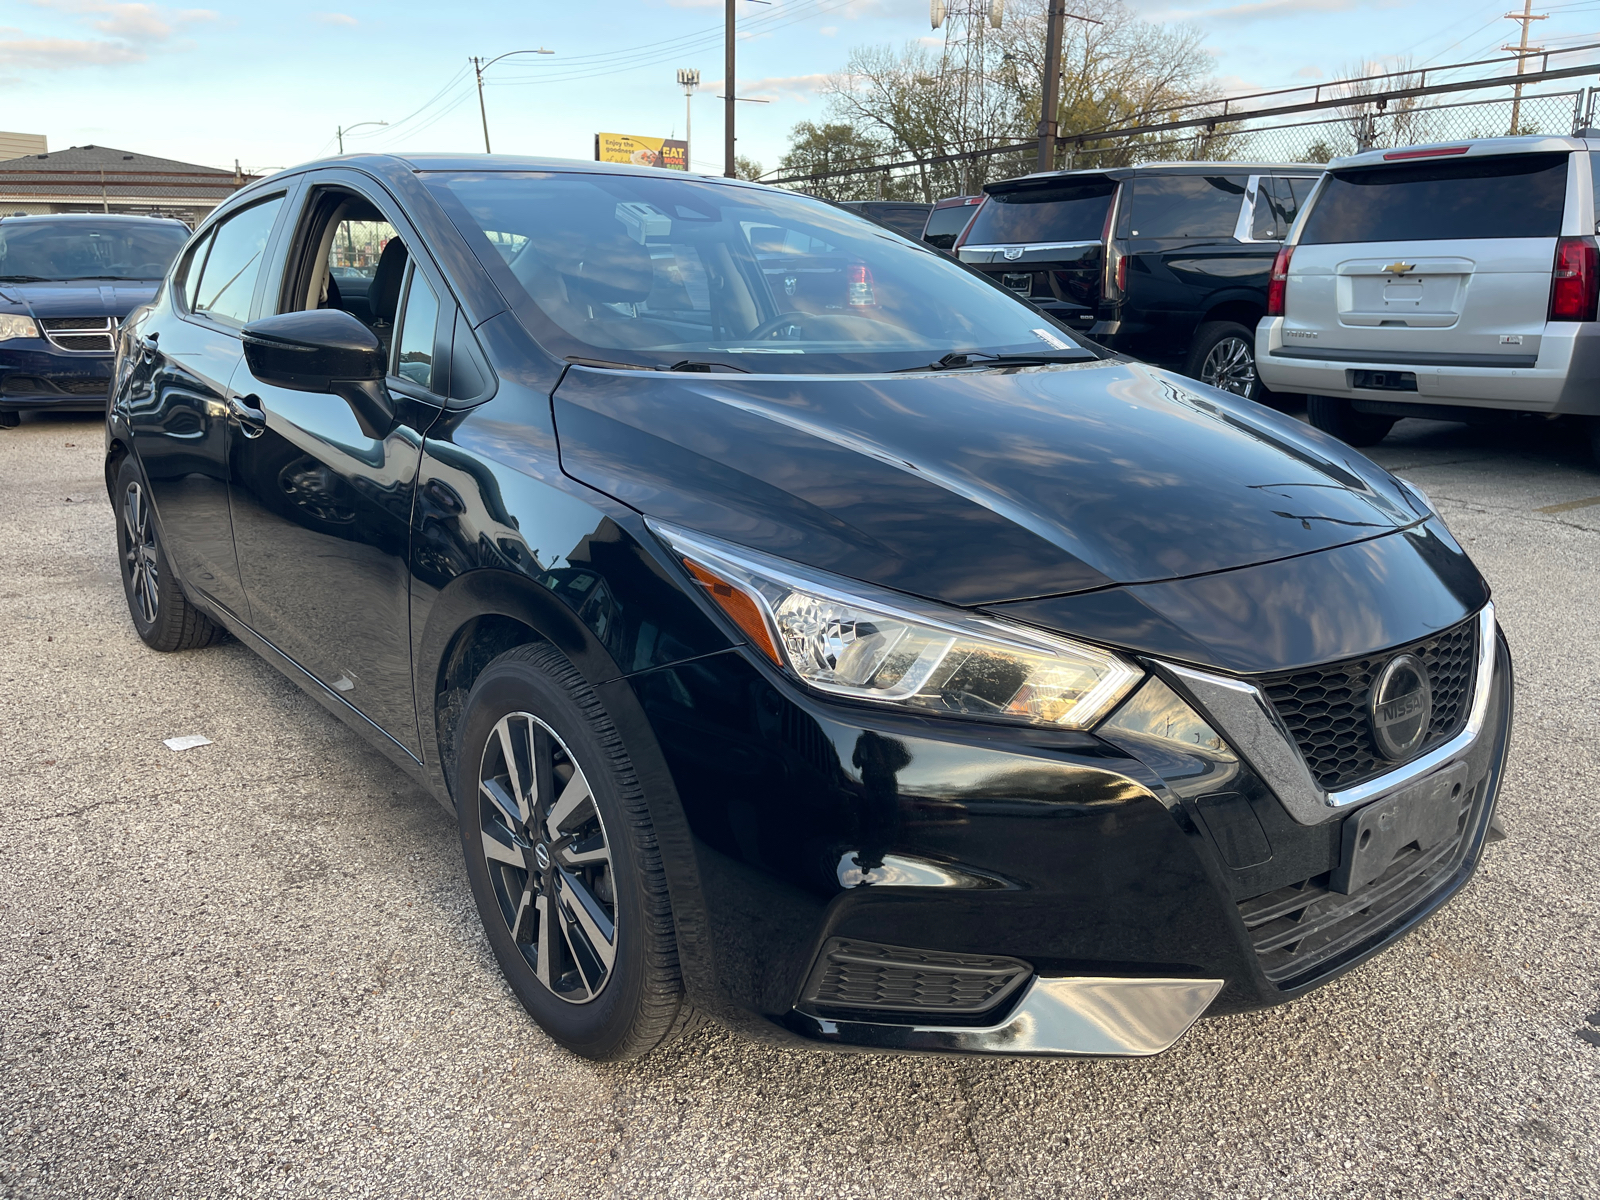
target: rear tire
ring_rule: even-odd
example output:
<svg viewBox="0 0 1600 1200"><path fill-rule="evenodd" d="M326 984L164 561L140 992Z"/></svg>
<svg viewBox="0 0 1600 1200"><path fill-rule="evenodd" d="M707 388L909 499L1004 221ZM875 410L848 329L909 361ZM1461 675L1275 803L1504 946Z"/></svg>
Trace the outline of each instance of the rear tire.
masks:
<svg viewBox="0 0 1600 1200"><path fill-rule="evenodd" d="M1183 373L1217 389L1248 399L1259 400L1265 392L1256 369L1253 331L1241 323L1229 321L1215 321L1201 324L1196 331Z"/></svg>
<svg viewBox="0 0 1600 1200"><path fill-rule="evenodd" d="M225 631L189 603L162 547L145 480L133 458L124 458L118 470L114 491L120 568L133 627L145 644L156 651L169 652L201 648L222 639Z"/></svg>
<svg viewBox="0 0 1600 1200"><path fill-rule="evenodd" d="M456 783L457 812L469 881L492 950L509 984L531 1016L553 1039L574 1053L599 1062L638 1058L699 1021L683 993L664 869L644 798L623 741L594 691L565 656L544 642L508 650L488 665L474 682L461 717Z"/></svg>
<svg viewBox="0 0 1600 1200"><path fill-rule="evenodd" d="M1600 416L1588 418L1588 430L1592 455L1596 466L1600 468Z"/></svg>
<svg viewBox="0 0 1600 1200"><path fill-rule="evenodd" d="M1310 395L1307 399L1307 412L1310 424L1354 447L1372 446L1380 442L1388 435L1398 418L1357 412L1350 401L1344 398Z"/></svg>
<svg viewBox="0 0 1600 1200"><path fill-rule="evenodd" d="M21 417L20 412L4 410L0 410L0 429L6 429L15 428L19 426L21 422Z"/></svg>

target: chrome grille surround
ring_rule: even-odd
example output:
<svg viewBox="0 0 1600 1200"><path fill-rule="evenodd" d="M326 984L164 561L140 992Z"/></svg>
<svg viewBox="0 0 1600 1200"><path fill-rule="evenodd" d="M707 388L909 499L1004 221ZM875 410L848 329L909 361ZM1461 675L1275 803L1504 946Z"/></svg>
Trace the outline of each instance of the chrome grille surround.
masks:
<svg viewBox="0 0 1600 1200"><path fill-rule="evenodd" d="M1266 693L1252 682L1171 664L1159 664L1159 671L1201 708L1205 716L1268 785L1294 820L1303 825L1318 825L1337 818L1353 807L1404 786L1461 755L1477 741L1484 728L1493 685L1496 631L1492 602L1477 613L1477 641L1471 700L1464 727L1450 739L1386 773L1331 792L1317 782L1296 739Z"/></svg>
<svg viewBox="0 0 1600 1200"><path fill-rule="evenodd" d="M114 317L66 317L62 318L40 318L38 323L47 340L58 349L73 353L85 353L108 355L114 353L119 321Z"/></svg>

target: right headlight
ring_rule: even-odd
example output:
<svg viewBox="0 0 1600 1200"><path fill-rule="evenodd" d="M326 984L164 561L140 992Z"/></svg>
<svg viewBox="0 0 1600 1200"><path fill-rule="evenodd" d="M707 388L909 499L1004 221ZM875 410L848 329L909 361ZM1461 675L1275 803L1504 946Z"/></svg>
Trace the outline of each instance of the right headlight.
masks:
<svg viewBox="0 0 1600 1200"><path fill-rule="evenodd" d="M884 591L651 521L651 528L669 545L708 594L763 653L811 687L835 695L948 714L989 717L1071 729L1086 729L1115 706L1144 673L1106 650L1017 625Z"/></svg>
<svg viewBox="0 0 1600 1200"><path fill-rule="evenodd" d="M31 317L20 314L0 314L0 341L20 339L35 339L40 336L37 326Z"/></svg>

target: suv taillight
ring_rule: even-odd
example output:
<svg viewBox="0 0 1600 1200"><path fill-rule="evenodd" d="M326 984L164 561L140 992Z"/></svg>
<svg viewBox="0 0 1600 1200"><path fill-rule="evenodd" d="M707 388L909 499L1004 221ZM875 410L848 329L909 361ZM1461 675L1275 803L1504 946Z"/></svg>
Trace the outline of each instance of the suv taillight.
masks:
<svg viewBox="0 0 1600 1200"><path fill-rule="evenodd" d="M973 212L952 246L951 253L956 253L966 243L968 234L972 228L982 205L986 200L987 196L977 199L977 208Z"/></svg>
<svg viewBox="0 0 1600 1200"><path fill-rule="evenodd" d="M1600 298L1600 247L1593 236L1561 237L1556 250L1550 295L1549 316L1550 321L1566 321L1589 322L1597 319L1597 302Z"/></svg>
<svg viewBox="0 0 1600 1200"><path fill-rule="evenodd" d="M865 264L855 264L848 269L847 280L847 303L852 306L876 306L874 279L870 270Z"/></svg>
<svg viewBox="0 0 1600 1200"><path fill-rule="evenodd" d="M1295 247L1291 245L1284 245L1278 252L1271 270L1267 294L1267 316L1283 316L1285 311L1286 288L1290 264Z"/></svg>

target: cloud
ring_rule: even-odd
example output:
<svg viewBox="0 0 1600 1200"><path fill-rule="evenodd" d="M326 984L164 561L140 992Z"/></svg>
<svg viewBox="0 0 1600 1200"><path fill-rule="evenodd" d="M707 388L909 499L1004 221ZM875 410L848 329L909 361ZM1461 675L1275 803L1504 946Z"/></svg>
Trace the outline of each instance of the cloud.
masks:
<svg viewBox="0 0 1600 1200"><path fill-rule="evenodd" d="M208 9L175 10L152 4L113 2L109 0L26 0L30 7L69 16L105 36L96 39L28 36L20 29L0 29L0 64L20 68L59 70L90 66L123 65L147 61L152 50L167 45L184 27L215 20L218 14Z"/></svg>
<svg viewBox="0 0 1600 1200"><path fill-rule="evenodd" d="M346 27L355 27L359 25L357 18L348 14L335 12L313 13L313 20L321 24Z"/></svg>
<svg viewBox="0 0 1600 1200"><path fill-rule="evenodd" d="M1306 66L1297 70L1293 73L1293 77L1311 79L1320 79L1324 78L1324 73L1321 68L1314 66Z"/></svg>
<svg viewBox="0 0 1600 1200"><path fill-rule="evenodd" d="M1172 8L1148 15L1146 19L1156 23L1188 21L1200 22L1269 19L1300 16L1311 13L1326 13L1345 12L1363 6L1360 0L1249 0L1220 8Z"/></svg>
<svg viewBox="0 0 1600 1200"><path fill-rule="evenodd" d="M739 80L737 94L742 98L752 100L773 100L793 99L805 103L827 83L829 76L823 73L782 77L770 77L754 80ZM723 80L702 82L699 91L719 97L723 94Z"/></svg>
<svg viewBox="0 0 1600 1200"><path fill-rule="evenodd" d="M149 55L141 48L111 41L55 38L0 38L0 67L55 70L98 65L118 65L145 61Z"/></svg>
<svg viewBox="0 0 1600 1200"><path fill-rule="evenodd" d="M837 35L838 31L838 26L823 26L818 31L822 36L833 37Z"/></svg>

